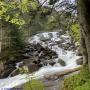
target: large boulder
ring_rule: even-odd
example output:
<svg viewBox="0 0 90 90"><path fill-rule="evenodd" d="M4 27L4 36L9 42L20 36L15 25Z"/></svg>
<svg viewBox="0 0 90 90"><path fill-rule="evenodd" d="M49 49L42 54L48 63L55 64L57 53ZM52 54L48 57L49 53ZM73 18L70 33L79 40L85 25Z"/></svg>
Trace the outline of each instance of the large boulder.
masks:
<svg viewBox="0 0 90 90"><path fill-rule="evenodd" d="M30 73L34 72L38 70L39 70L39 66L37 64L31 63L26 65Z"/></svg>

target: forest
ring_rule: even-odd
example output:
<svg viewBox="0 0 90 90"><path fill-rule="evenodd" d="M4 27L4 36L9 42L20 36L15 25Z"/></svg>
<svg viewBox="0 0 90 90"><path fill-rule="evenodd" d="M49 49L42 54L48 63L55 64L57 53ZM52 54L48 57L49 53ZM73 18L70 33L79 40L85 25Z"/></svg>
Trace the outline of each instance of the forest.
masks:
<svg viewBox="0 0 90 90"><path fill-rule="evenodd" d="M0 90L54 90L89 90L90 88L90 35L90 10L89 8L90 4L90 0L0 0Z"/></svg>

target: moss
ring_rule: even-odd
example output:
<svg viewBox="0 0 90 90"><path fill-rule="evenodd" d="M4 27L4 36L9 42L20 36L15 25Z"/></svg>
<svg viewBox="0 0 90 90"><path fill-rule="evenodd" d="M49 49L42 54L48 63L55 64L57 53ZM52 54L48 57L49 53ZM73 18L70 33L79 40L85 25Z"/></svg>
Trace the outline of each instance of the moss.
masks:
<svg viewBox="0 0 90 90"><path fill-rule="evenodd" d="M80 27L79 24L75 23L71 25L71 29L70 34L73 39L75 42L79 42L80 40L80 35L79 31Z"/></svg>
<svg viewBox="0 0 90 90"><path fill-rule="evenodd" d="M31 81L26 83L23 88L25 88L22 90L45 90L45 88L43 82L37 80L33 80Z"/></svg>
<svg viewBox="0 0 90 90"><path fill-rule="evenodd" d="M80 88L87 85L90 79L90 74L87 66L83 66L83 67L79 74L71 76L71 77L65 79L64 81L64 85L63 90L84 90L82 89L78 89L80 87ZM78 88L76 89L74 88ZM88 89L87 88L87 90L88 90Z"/></svg>
<svg viewBox="0 0 90 90"><path fill-rule="evenodd" d="M79 86L73 90L90 90L90 80L81 86Z"/></svg>

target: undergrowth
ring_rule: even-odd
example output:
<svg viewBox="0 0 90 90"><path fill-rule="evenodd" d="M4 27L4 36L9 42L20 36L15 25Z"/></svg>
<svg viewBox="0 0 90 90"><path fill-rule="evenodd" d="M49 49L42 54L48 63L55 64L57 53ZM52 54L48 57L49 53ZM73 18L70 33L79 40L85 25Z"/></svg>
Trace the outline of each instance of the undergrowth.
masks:
<svg viewBox="0 0 90 90"><path fill-rule="evenodd" d="M42 81L36 80L32 80L28 82L24 85L23 90L46 90L44 85Z"/></svg>
<svg viewBox="0 0 90 90"><path fill-rule="evenodd" d="M63 90L90 90L90 75L87 65L83 66L83 67L79 74L74 75L69 77L70 78L65 78L64 83L64 85Z"/></svg>

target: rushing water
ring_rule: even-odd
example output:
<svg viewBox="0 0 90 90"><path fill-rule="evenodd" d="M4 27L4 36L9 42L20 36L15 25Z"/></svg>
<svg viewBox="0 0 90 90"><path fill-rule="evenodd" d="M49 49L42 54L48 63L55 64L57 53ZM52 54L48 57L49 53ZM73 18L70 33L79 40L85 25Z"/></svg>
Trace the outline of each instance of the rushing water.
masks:
<svg viewBox="0 0 90 90"><path fill-rule="evenodd" d="M72 69L77 67L80 66L76 64L76 60L80 58L80 56L77 56L75 52L75 51L72 50L72 46L70 45L65 51L64 47L68 45L68 43L71 43L70 37L67 35L60 35L60 33L56 32L50 32L46 33L41 33L36 35L32 37L28 40L30 44L31 43L39 43L44 47L46 47L47 46L58 54L58 58L55 59L55 60L57 63L53 66L48 65L41 68L37 71L31 74L22 74L22 75L20 74L16 76L12 77L9 77L4 79L0 79L0 90L2 90L2 88L11 88L22 84L27 82L27 81L31 79L29 78L37 79L42 78L46 75L48 74L52 74L62 71L69 69ZM58 62L58 60L59 58L65 61L66 65L67 66L61 66ZM62 46L60 46L56 43L57 41L62 43L59 44ZM18 68L18 63L17 66ZM44 40L41 40L42 39Z"/></svg>

